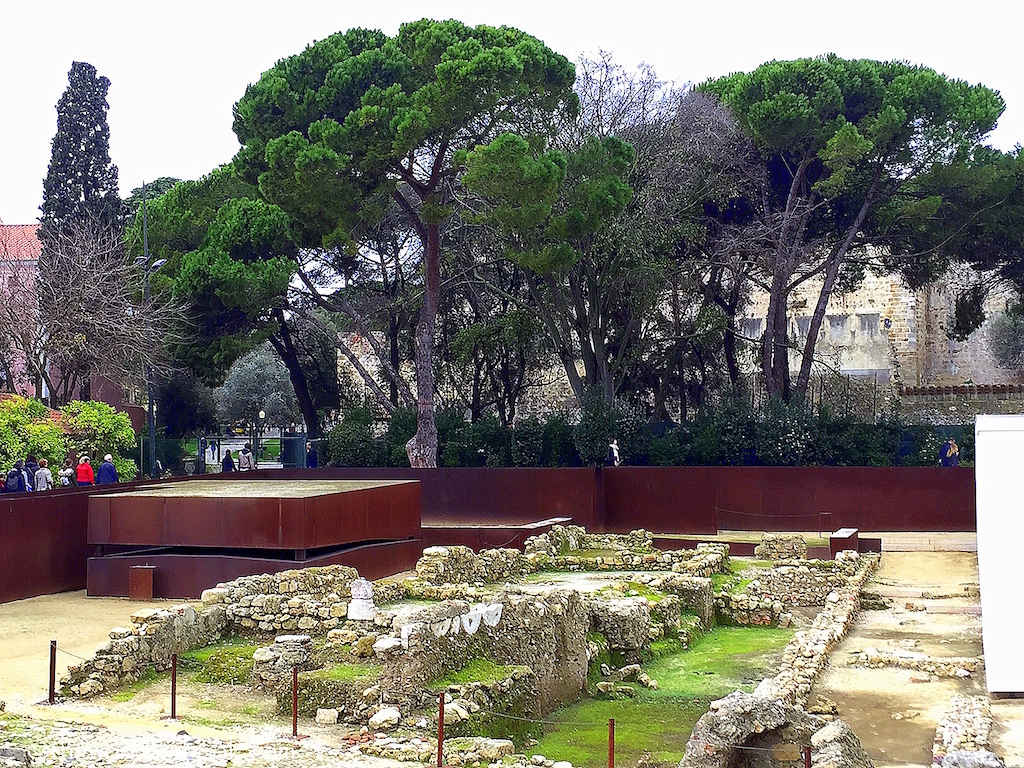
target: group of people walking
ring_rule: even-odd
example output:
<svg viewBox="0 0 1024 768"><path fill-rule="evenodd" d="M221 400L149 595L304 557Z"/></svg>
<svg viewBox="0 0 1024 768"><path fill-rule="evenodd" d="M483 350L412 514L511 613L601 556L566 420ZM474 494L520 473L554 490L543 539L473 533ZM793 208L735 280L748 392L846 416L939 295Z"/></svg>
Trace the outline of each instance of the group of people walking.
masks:
<svg viewBox="0 0 1024 768"><path fill-rule="evenodd" d="M230 472L255 470L257 467L256 458L250 443L246 443L243 448L237 453L238 458L237 465L230 449L226 449L221 464L222 468L222 472Z"/></svg>
<svg viewBox="0 0 1024 768"><path fill-rule="evenodd" d="M83 486L109 484L120 482L116 467L113 462L111 454L105 454L103 461L94 472L90 459L86 454L79 457L76 464L71 458L66 459L62 468L58 471L56 479L48 465L48 461L44 458L37 461L34 455L27 456L25 460L17 460L7 473L1 490L8 493L45 491L54 489L55 485L66 486Z"/></svg>

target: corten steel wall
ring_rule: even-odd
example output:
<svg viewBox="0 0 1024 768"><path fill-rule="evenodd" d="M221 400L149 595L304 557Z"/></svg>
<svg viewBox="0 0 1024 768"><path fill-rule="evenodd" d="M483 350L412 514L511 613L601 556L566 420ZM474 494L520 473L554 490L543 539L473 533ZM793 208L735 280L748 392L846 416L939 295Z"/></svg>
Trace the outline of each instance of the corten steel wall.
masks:
<svg viewBox="0 0 1024 768"><path fill-rule="evenodd" d="M604 492L604 529L611 532L624 532L640 528L660 533L714 534L718 528L716 520L717 467L618 467L602 469Z"/></svg>
<svg viewBox="0 0 1024 768"><path fill-rule="evenodd" d="M0 603L41 595L84 588L86 576L86 559L90 553L86 540L88 500L90 489L72 489L45 493L0 495Z"/></svg>
<svg viewBox="0 0 1024 768"><path fill-rule="evenodd" d="M646 468L623 467L604 470L606 501L604 522L607 531L626 531L640 527L660 533L704 533L716 530L823 531L852 526L864 531L975 531L974 468L890 467L692 467Z"/></svg>
<svg viewBox="0 0 1024 768"><path fill-rule="evenodd" d="M263 557L250 557L215 554L180 554L163 552L126 554L113 557L90 558L88 564L88 595L93 596L124 596L129 594L128 575L130 566L154 566L153 597L191 599L198 598L203 590L219 583L232 580L242 575L272 573L295 568L341 564L353 567L365 578L374 579L413 569L422 552L423 544L418 539L365 545L299 562Z"/></svg>
<svg viewBox="0 0 1024 768"><path fill-rule="evenodd" d="M858 468L816 467L794 468L730 467L621 468L603 469L599 477L593 469L387 469L361 470L345 469L257 471L253 478L420 479L424 522L512 526L561 515L594 530L627 531L641 526L660 533L705 533L714 513L717 527L756 530L816 530L820 512L830 512L828 528L856 527L864 531L975 531L974 468ZM112 489L78 488L39 494L0 496L0 602L84 587L87 555L87 498L90 493ZM146 484L118 485L120 491Z"/></svg>
<svg viewBox="0 0 1024 768"><path fill-rule="evenodd" d="M302 498L274 498L261 489L261 495L252 497L148 496L120 494L109 497L93 497L89 503L89 543L95 545L175 546L213 548L295 550L315 549L359 542L419 537L420 528L420 487L416 482L402 482L391 485L321 494Z"/></svg>
<svg viewBox="0 0 1024 768"><path fill-rule="evenodd" d="M442 468L423 470L404 468L344 468L260 470L250 474L255 479L411 479L420 481L423 523L433 525L445 522L486 525L519 525L555 517L571 517L574 523L596 530L600 528L599 499L592 468L482 468ZM239 479L237 473L229 479Z"/></svg>

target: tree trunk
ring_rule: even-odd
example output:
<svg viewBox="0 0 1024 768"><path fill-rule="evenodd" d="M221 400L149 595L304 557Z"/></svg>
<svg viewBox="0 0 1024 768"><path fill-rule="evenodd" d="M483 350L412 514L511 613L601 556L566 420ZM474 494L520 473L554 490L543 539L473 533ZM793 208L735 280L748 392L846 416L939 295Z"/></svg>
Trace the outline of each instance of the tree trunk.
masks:
<svg viewBox="0 0 1024 768"><path fill-rule="evenodd" d="M837 245L830 258L823 282L809 326L808 334L802 353L801 365L794 394L800 398L804 397L810 379L811 369L816 342L838 274L840 266L846 256L853 241L862 226L873 201L874 184L865 199L854 221L850 226L842 242Z"/></svg>
<svg viewBox="0 0 1024 768"><path fill-rule="evenodd" d="M406 447L411 466L415 468L432 468L437 466L437 434L434 409L434 376L432 366L433 345L439 299L440 280L439 275L440 249L439 224L430 222L426 225L427 235L424 251L425 286L423 303L415 331L415 362L417 389L417 431Z"/></svg>
<svg viewBox="0 0 1024 768"><path fill-rule="evenodd" d="M309 390L307 377L302 369L282 310L278 308L273 312L279 327L279 334L270 337L271 344L287 368L299 408L307 427L307 435L310 440L320 438L320 431L318 415Z"/></svg>

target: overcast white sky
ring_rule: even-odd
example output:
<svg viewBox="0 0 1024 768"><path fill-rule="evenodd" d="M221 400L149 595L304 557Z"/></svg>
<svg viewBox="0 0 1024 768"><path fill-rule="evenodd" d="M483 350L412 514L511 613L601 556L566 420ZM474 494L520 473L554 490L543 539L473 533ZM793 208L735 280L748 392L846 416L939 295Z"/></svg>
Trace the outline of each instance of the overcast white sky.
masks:
<svg viewBox="0 0 1024 768"><path fill-rule="evenodd" d="M665 79L681 84L754 67L770 59L787 59L833 52L848 58L902 59L928 65L948 75L998 89L1009 105L991 142L1004 150L1024 141L1024 71L1019 60L1024 3L1008 0L954 3L949 0L856 0L849 2L818 0L736 0L728 3L636 0L577 3L510 0L500 3L463 0L410 2L406 0L246 2L222 0L156 2L2 0L0 19L0 220L7 224L36 221L56 123L55 105L67 84L67 73L73 60L88 61L113 82L109 94L110 153L119 170L122 196L155 177L197 178L232 157L238 146L231 128L231 109L248 84L277 61L334 32L362 25L394 34L401 22L426 17L520 27L571 59L605 49L625 66L647 61Z"/></svg>

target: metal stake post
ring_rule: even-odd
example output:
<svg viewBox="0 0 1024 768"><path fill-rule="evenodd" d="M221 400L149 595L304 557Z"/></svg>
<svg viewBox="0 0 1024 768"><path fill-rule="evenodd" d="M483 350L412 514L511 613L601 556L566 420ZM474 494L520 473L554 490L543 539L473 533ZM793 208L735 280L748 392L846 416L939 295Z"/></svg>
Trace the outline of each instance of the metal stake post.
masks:
<svg viewBox="0 0 1024 768"><path fill-rule="evenodd" d="M298 738L297 723L298 688L298 668L296 666L292 668L292 716L293 738Z"/></svg>
<svg viewBox="0 0 1024 768"><path fill-rule="evenodd" d="M176 716L176 693L177 671L177 654L172 654L171 677L171 709L170 718L173 720L177 719Z"/></svg>
<svg viewBox="0 0 1024 768"><path fill-rule="evenodd" d="M439 695L439 708L438 731L437 764L438 768L442 768L443 764L443 751L444 729L444 715L445 693L442 691Z"/></svg>
<svg viewBox="0 0 1024 768"><path fill-rule="evenodd" d="M48 702L51 706L55 704L56 663L57 642L55 639L50 641L49 674L49 691Z"/></svg>
<svg viewBox="0 0 1024 768"><path fill-rule="evenodd" d="M608 768L614 768L614 735L615 723L614 719L609 719L608 724Z"/></svg>

